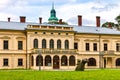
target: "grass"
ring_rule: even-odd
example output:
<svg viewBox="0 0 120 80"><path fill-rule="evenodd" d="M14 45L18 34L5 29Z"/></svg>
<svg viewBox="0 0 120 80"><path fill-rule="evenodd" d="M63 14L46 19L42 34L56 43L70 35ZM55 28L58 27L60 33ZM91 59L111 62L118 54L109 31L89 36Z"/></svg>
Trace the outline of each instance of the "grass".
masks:
<svg viewBox="0 0 120 80"><path fill-rule="evenodd" d="M41 71L25 70L0 70L0 80L120 80L120 69L104 69L106 70L102 69L104 70L86 70L82 72L78 71Z"/></svg>

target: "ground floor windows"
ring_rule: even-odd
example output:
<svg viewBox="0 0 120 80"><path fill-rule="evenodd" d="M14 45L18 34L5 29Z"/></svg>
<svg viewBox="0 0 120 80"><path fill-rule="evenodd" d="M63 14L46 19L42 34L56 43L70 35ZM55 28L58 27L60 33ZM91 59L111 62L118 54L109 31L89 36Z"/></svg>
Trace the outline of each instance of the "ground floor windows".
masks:
<svg viewBox="0 0 120 80"><path fill-rule="evenodd" d="M3 66L8 66L8 59L6 58L4 59L3 60Z"/></svg>
<svg viewBox="0 0 120 80"><path fill-rule="evenodd" d="M39 54L36 58L36 66L43 66L43 57L40 55Z"/></svg>
<svg viewBox="0 0 120 80"><path fill-rule="evenodd" d="M116 66L120 66L120 58L119 58L117 59L116 60Z"/></svg>
<svg viewBox="0 0 120 80"><path fill-rule="evenodd" d="M31 66L35 65L34 64L34 57L32 55L31 60Z"/></svg>
<svg viewBox="0 0 120 80"><path fill-rule="evenodd" d="M51 66L51 58L48 54L46 57L45 55L45 66Z"/></svg>
<svg viewBox="0 0 120 80"><path fill-rule="evenodd" d="M61 66L67 66L67 56L63 55L65 56L62 56L61 61Z"/></svg>
<svg viewBox="0 0 120 80"><path fill-rule="evenodd" d="M53 58L53 68L55 69L59 69L59 56L55 55Z"/></svg>
<svg viewBox="0 0 120 80"><path fill-rule="evenodd" d="M23 66L23 59L18 59L18 66Z"/></svg>
<svg viewBox="0 0 120 80"><path fill-rule="evenodd" d="M88 61L88 66L96 66L96 59L92 58L89 58Z"/></svg>
<svg viewBox="0 0 120 80"><path fill-rule="evenodd" d="M75 62L75 56L70 56L69 59L69 66L75 66L76 65Z"/></svg>

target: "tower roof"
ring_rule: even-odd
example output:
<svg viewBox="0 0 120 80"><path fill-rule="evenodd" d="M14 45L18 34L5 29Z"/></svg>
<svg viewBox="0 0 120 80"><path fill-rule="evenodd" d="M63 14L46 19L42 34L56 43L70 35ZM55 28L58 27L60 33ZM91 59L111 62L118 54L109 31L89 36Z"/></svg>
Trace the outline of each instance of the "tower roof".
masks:
<svg viewBox="0 0 120 80"><path fill-rule="evenodd" d="M56 16L56 12L54 8L54 2L52 5L52 8L50 12L50 16L48 20L48 21L53 23L58 21L58 18Z"/></svg>

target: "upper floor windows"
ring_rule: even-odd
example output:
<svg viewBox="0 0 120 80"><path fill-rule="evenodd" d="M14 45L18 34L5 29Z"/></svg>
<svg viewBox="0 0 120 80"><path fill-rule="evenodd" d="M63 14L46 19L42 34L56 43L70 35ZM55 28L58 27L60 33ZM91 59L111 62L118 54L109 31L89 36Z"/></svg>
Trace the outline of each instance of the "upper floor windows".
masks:
<svg viewBox="0 0 120 80"><path fill-rule="evenodd" d="M93 51L97 51L97 43L93 43Z"/></svg>
<svg viewBox="0 0 120 80"><path fill-rule="evenodd" d="M38 39L34 39L33 44L33 48L38 48Z"/></svg>
<svg viewBox="0 0 120 80"><path fill-rule="evenodd" d="M8 46L8 40L4 40L3 43L3 49L8 49L9 44Z"/></svg>
<svg viewBox="0 0 120 80"><path fill-rule="evenodd" d="M69 41L67 40L65 40L65 49L69 49Z"/></svg>
<svg viewBox="0 0 120 80"><path fill-rule="evenodd" d="M52 38L49 43L50 45L50 49L54 49L54 40Z"/></svg>
<svg viewBox="0 0 120 80"><path fill-rule="evenodd" d="M42 48L46 48L46 40L44 38L42 41Z"/></svg>
<svg viewBox="0 0 120 80"><path fill-rule="evenodd" d="M57 40L57 49L61 49L61 40Z"/></svg>
<svg viewBox="0 0 120 80"><path fill-rule="evenodd" d="M87 42L85 47L86 51L89 51L90 49L89 42L88 44Z"/></svg>
<svg viewBox="0 0 120 80"><path fill-rule="evenodd" d="M18 41L18 50L23 50L23 41Z"/></svg>
<svg viewBox="0 0 120 80"><path fill-rule="evenodd" d="M116 43L116 51L120 51L120 43Z"/></svg>
<svg viewBox="0 0 120 80"><path fill-rule="evenodd" d="M107 51L108 50L108 46L107 43L104 43L104 51Z"/></svg>
<svg viewBox="0 0 120 80"><path fill-rule="evenodd" d="M78 49L78 43L74 43L74 49Z"/></svg>

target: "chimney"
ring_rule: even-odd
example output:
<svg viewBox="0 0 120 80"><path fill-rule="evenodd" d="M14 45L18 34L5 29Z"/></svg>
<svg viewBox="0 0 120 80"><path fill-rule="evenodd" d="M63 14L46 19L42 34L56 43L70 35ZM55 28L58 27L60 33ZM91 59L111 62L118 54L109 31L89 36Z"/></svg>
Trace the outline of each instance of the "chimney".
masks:
<svg viewBox="0 0 120 80"><path fill-rule="evenodd" d="M99 27L100 27L100 16L96 16L96 26Z"/></svg>
<svg viewBox="0 0 120 80"><path fill-rule="evenodd" d="M82 16L80 15L78 15L78 26L82 26Z"/></svg>
<svg viewBox="0 0 120 80"><path fill-rule="evenodd" d="M21 23L25 23L26 21L26 17L24 16L20 16L20 21Z"/></svg>
<svg viewBox="0 0 120 80"><path fill-rule="evenodd" d="M42 24L42 17L39 17L39 23Z"/></svg>
<svg viewBox="0 0 120 80"><path fill-rule="evenodd" d="M62 19L60 19L59 22L59 24L62 24Z"/></svg>
<svg viewBox="0 0 120 80"><path fill-rule="evenodd" d="M8 17L8 22L10 22L10 17Z"/></svg>

